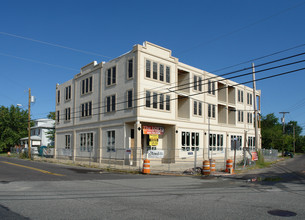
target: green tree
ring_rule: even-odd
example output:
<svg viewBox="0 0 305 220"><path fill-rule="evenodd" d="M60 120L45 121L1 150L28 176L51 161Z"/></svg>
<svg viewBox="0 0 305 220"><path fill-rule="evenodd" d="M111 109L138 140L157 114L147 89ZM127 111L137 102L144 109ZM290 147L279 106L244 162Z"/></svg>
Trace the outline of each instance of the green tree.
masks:
<svg viewBox="0 0 305 220"><path fill-rule="evenodd" d="M0 152L5 152L9 150L11 146L12 147L18 144L19 144L19 140L24 137L27 136L28 116L28 111L27 111L13 105L9 107L1 106L0 109Z"/></svg>
<svg viewBox="0 0 305 220"><path fill-rule="evenodd" d="M262 147L267 149L272 148L277 149L281 149L283 140L282 129L280 122L279 124L279 119L273 114L275 113L272 113L262 117L261 125L262 139Z"/></svg>
<svg viewBox="0 0 305 220"><path fill-rule="evenodd" d="M278 118L272 113L262 117L261 125L262 141L262 147L267 149L270 148L278 149L282 151L293 151L293 141L294 143L293 134L293 127L295 127L295 134L296 152L305 152L305 137L301 135L302 131L302 127L299 126L296 121L291 121L285 124L285 134L283 134L283 130L282 123L280 123Z"/></svg>
<svg viewBox="0 0 305 220"><path fill-rule="evenodd" d="M55 141L55 129L51 129L47 132L46 132L47 134L49 139L53 142ZM48 113L47 118L55 120L55 112L49 112L49 115Z"/></svg>

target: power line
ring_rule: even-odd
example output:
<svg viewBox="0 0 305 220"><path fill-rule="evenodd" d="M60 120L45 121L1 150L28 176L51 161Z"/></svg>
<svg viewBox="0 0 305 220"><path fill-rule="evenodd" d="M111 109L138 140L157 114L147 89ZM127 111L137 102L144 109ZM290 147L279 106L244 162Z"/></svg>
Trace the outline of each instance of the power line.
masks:
<svg viewBox="0 0 305 220"><path fill-rule="evenodd" d="M275 55L285 52L298 48L303 47L305 46L305 44L301 44L290 48L279 51L266 55L246 61L233 65L219 69L218 69L210 72L217 72L227 69L238 66L244 64L256 61L262 59Z"/></svg>
<svg viewBox="0 0 305 220"><path fill-rule="evenodd" d="M96 53L87 51L74 48L69 47L62 45L48 42L35 39L22 36L9 33L5 32L0 32L0 34L13 37L30 41L38 43L47 45L52 46L69 50L81 53L92 55L108 58L112 59L110 57Z"/></svg>
<svg viewBox="0 0 305 220"><path fill-rule="evenodd" d="M182 90L188 89L193 87L193 83L195 82L192 82L181 85L180 85L171 88L178 88L177 87L179 88L173 91L169 89L172 89L170 88L168 88L169 90L170 91L166 92L161 93L164 95L172 92L176 92ZM291 65L294 65L300 63L305 62L305 60L299 60L301 61L297 61L290 63L277 66L268 68L261 70L256 71L256 73L259 73L275 69L280 68ZM233 79L250 75L252 74L252 70L251 72L234 76L226 78L224 78L213 82L218 82L225 81L229 79ZM266 65L272 63L280 61L294 57L300 56L305 54L305 53L301 53L299 54L287 57L273 61L258 65L257 66L257 67ZM92 109L96 109L103 108L107 106L105 102L106 101L102 102L95 103L94 105L98 105L102 104L102 106L100 106L92 108ZM137 98L131 100L134 101L132 102L143 99L147 98L145 96ZM219 76L214 76L216 77L211 77L207 79L202 80L202 81L206 81L210 79L219 78ZM127 103L127 101L124 101L120 102L115 103L117 104L122 104ZM227 73L222 75L223 76L232 74L232 71L231 73ZM203 86L209 83L203 83L202 86ZM82 111L77 111L73 113L77 113ZM188 86L186 87L181 87L183 86ZM153 89L149 89L152 91L153 91ZM234 74L235 72L235 71L233 72Z"/></svg>
<svg viewBox="0 0 305 220"><path fill-rule="evenodd" d="M281 76L285 75L290 74L304 70L305 70L305 66L304 68L301 68L285 72L261 78L254 80L257 81L255 82L264 80ZM246 84L251 83L254 81L252 80L241 83L237 83L233 85L230 85L230 87L235 87L239 85L243 85ZM203 92L192 94L187 96L190 97L195 96L201 94L207 93L209 91L203 91ZM90 115L91 116L98 115L102 115L107 114L112 112L100 112L102 113L98 113ZM121 108L123 109L118 109L114 111L117 112L127 110L131 108ZM146 106L146 102L145 104L137 106L134 106L132 109L143 107L144 107ZM80 118L81 118L81 116L80 116L69 117L73 119ZM170 101L176 100L181 98L179 97L175 98L170 99ZM214 90L216 91L229 87L229 86L218 89ZM161 102L156 102L159 103Z"/></svg>
<svg viewBox="0 0 305 220"><path fill-rule="evenodd" d="M297 4L293 6L280 11L264 18L258 20L254 22L240 28L238 28L232 31L225 34L219 36L206 42L202 43L199 44L181 52L182 53L188 52L194 49L218 40L224 38L233 34L241 31L250 27L268 20L272 18L288 11L301 6L304 4L305 4L305 2L303 2L298 4Z"/></svg>
<svg viewBox="0 0 305 220"><path fill-rule="evenodd" d="M0 55L3 56L14 58L26 61L42 64L51 66L59 68L68 69L68 70L79 71L76 69L72 69L74 68L67 67L60 65L52 64L40 61L39 61L32 59L25 58L12 55L3 53L0 52Z"/></svg>

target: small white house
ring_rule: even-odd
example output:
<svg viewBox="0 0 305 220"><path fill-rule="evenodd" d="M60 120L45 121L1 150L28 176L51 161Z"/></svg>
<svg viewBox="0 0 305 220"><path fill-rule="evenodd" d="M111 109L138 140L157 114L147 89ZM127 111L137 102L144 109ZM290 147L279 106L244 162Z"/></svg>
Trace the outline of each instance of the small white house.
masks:
<svg viewBox="0 0 305 220"><path fill-rule="evenodd" d="M31 126L31 147L38 147L45 146L54 145L54 142L49 139L47 132L55 128L55 121L51 119L37 119L36 121L35 119L35 124L32 128ZM25 137L20 139L21 144L24 148L28 148L28 137Z"/></svg>

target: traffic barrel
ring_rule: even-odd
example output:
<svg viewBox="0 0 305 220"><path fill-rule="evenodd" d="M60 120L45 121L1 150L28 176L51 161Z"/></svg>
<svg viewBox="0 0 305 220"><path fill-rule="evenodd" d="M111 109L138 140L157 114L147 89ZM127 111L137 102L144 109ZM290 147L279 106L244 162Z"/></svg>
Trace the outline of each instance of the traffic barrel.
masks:
<svg viewBox="0 0 305 220"><path fill-rule="evenodd" d="M142 173L145 174L149 174L150 172L150 161L147 159L145 159L143 164L143 168Z"/></svg>
<svg viewBox="0 0 305 220"><path fill-rule="evenodd" d="M215 161L216 160L210 159L210 172L212 173L216 171L216 165Z"/></svg>
<svg viewBox="0 0 305 220"><path fill-rule="evenodd" d="M206 175L210 175L210 162L208 160L204 160L206 161L203 161L203 174Z"/></svg>
<svg viewBox="0 0 305 220"><path fill-rule="evenodd" d="M229 159L226 161L226 170L225 171L230 173L230 169L233 174L233 160Z"/></svg>

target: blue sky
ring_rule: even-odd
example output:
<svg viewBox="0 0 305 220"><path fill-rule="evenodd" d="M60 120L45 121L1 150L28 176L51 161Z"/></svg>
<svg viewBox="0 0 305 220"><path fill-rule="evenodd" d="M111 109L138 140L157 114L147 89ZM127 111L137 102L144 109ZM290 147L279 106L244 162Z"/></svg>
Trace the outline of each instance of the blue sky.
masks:
<svg viewBox="0 0 305 220"><path fill-rule="evenodd" d="M41 1L3 0L0 4L0 61L1 73L0 105L7 106L21 104L27 108L28 88L32 89L32 93L36 98L36 102L32 106L32 118L36 119L45 117L51 111L55 111L55 89L56 83L62 83L70 79L79 72L81 67L95 60L99 62L108 61L130 50L133 45L148 41L172 50L172 54L182 62L213 73L222 74L251 66L251 62L218 72L213 71L296 46L305 44L305 2L300 0L260 0L184 1L132 1L94 1L90 0L82 1L63 0ZM277 117L281 117L279 112L290 111L285 120L297 120L299 124L305 127L305 91L304 87L305 77L305 70L292 74L257 82L257 89L262 90L262 114L275 113ZM255 61L256 65L304 52L305 45L292 50ZM256 79L304 67L304 63L297 65L257 74ZM291 60L267 66L269 67L304 59L304 55ZM251 80L251 76L234 80L242 82Z"/></svg>

